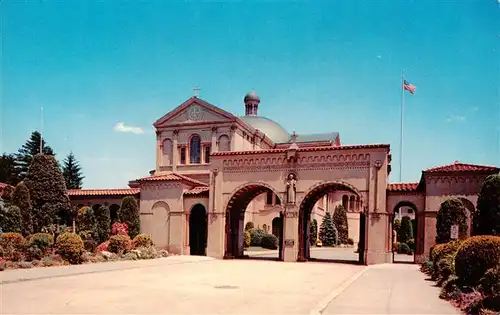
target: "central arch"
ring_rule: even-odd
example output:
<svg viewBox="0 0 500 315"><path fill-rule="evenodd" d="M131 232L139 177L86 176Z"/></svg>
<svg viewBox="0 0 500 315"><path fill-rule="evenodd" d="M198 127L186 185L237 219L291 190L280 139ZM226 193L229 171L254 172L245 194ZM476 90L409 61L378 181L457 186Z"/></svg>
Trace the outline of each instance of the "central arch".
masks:
<svg viewBox="0 0 500 315"><path fill-rule="evenodd" d="M423 253L423 244L424 238L423 223L420 217L420 212L415 203L407 200L402 200L397 203L392 210L392 214L389 216L390 222L389 222L391 237L391 241L390 248L392 248L393 263L415 263L418 255ZM401 236L397 232L394 224L396 219L399 219L401 223L404 216L409 216L411 225L413 244L411 244L406 240L402 243L406 242L410 251L409 253L401 252L401 248L395 248L395 244L400 247ZM411 214L408 210L412 210ZM403 210L407 210L404 213Z"/></svg>
<svg viewBox="0 0 500 315"><path fill-rule="evenodd" d="M207 229L208 227L207 212L204 206L200 204L196 204L191 210L189 218L189 237L190 255L206 256L207 238Z"/></svg>
<svg viewBox="0 0 500 315"><path fill-rule="evenodd" d="M244 223L245 211L252 200L256 197L270 191L274 193L280 204L282 204L279 193L274 188L267 184L262 182L252 182L241 185L234 190L226 204L225 211L226 215L225 226L225 245L224 258L244 258ZM279 248L282 249L282 244L279 244ZM280 253L279 258L283 257Z"/></svg>
<svg viewBox="0 0 500 315"><path fill-rule="evenodd" d="M300 202L298 226L299 236L298 261L304 261L311 260L311 255L310 251L311 243L309 239L310 237L310 227L312 210L321 197L329 193L335 191L346 191L354 194L359 202L360 207L364 207L364 201L363 194L355 187L345 182L337 181L324 181L313 185L304 195L304 196ZM358 254L354 262L359 263L364 263L365 233L365 217L364 212L360 212L359 229L359 237ZM340 202L342 204L345 198L341 197ZM333 261L337 259L324 259ZM336 261L344 261L344 259L340 259Z"/></svg>

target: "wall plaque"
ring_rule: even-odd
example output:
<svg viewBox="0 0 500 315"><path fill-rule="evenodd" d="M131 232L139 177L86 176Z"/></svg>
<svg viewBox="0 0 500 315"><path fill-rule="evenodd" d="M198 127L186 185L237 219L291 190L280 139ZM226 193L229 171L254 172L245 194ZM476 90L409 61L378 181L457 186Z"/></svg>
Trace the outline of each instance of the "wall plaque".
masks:
<svg viewBox="0 0 500 315"><path fill-rule="evenodd" d="M288 218L297 218L298 216L298 212L294 211L289 211L291 212L286 211L285 213L285 217Z"/></svg>
<svg viewBox="0 0 500 315"><path fill-rule="evenodd" d="M285 247L293 247L294 245L294 239L285 239Z"/></svg>

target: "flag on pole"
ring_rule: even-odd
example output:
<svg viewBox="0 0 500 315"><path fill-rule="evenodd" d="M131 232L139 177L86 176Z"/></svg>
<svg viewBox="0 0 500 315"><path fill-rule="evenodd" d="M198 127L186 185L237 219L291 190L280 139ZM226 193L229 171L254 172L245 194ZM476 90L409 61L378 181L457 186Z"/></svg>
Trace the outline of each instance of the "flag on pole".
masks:
<svg viewBox="0 0 500 315"><path fill-rule="evenodd" d="M414 95L416 90L416 86L413 85L408 82L409 81L404 80L403 86L404 90L410 91L409 92L413 95Z"/></svg>

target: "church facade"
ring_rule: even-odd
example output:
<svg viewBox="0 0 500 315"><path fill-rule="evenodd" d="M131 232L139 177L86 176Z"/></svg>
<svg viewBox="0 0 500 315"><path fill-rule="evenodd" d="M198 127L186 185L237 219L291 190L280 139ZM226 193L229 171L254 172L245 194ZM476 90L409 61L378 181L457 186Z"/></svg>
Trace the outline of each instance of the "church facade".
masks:
<svg viewBox="0 0 500 315"><path fill-rule="evenodd" d="M458 162L422 171L421 182L389 184L388 179L391 168L390 146L386 144L342 145L339 133L311 134L291 134L275 121L258 115L260 98L254 91L244 97L245 115L238 117L197 97L192 97L156 121L156 167L149 175L129 182L130 189L116 189L98 190L86 189L69 191L70 198L75 205L95 205L108 204L115 216L121 197L131 195L137 197L140 207L142 233L151 234L156 245L181 254L204 255L220 258L242 257L243 253L243 230L247 221L280 238L279 257L285 261L304 261L310 258L311 237L309 226L314 219L320 224L326 212L332 213L337 205L343 205L347 212L350 238L359 245L359 261L365 264L392 262L393 218L404 213L416 219L415 260L423 260L434 243L436 216L441 202L451 197L461 198L468 209L473 213L482 181L489 175L500 171L498 167L467 164Z"/></svg>

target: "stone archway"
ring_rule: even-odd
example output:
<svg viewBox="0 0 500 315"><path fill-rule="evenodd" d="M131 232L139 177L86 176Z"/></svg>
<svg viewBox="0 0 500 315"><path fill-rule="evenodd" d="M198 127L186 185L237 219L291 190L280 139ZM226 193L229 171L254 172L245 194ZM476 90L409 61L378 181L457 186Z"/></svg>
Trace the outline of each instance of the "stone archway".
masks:
<svg viewBox="0 0 500 315"><path fill-rule="evenodd" d="M326 194L333 191L347 191L356 195L359 198L361 206L364 202L364 197L358 189L347 183L340 181L324 181L314 184L304 195L304 196L300 202L299 210L298 231L299 238L298 261L304 261L311 260L310 237L310 231L311 213L316 202ZM359 253L356 257L355 263L364 263L365 242L366 234L364 221L365 217L364 213L360 213L360 218L359 222L360 236L358 249ZM320 259L327 261L348 261L343 259Z"/></svg>
<svg viewBox="0 0 500 315"><path fill-rule="evenodd" d="M251 182L240 186L234 190L226 204L225 211L225 243L224 258L228 259L233 258L244 258L244 241L243 237L244 229L244 217L246 209L252 200L259 195L272 191L279 199L279 195L272 187L265 183L257 182ZM282 249L282 244L279 244L279 248ZM279 257L282 258L281 252ZM282 204L281 199L280 202Z"/></svg>
<svg viewBox="0 0 500 315"><path fill-rule="evenodd" d="M413 202L406 200L402 200L397 203L392 210L392 215L389 216L389 223L391 234L391 241L390 247L392 250L393 262L405 263L412 262L416 262L417 256L423 253L424 243L424 224L421 211L417 207ZM400 219L408 214L412 214L407 211L408 209L412 210L414 218L409 215L412 228L413 237L414 243L414 248L409 247L414 251L411 261L403 257L403 259L397 259L394 246L394 243L398 241L397 237L394 233L394 221L396 218L396 213L399 213L401 217Z"/></svg>
<svg viewBox="0 0 500 315"><path fill-rule="evenodd" d="M208 227L207 212L204 206L200 204L195 204L191 210L189 217L189 239L190 255L206 256L207 238L207 229Z"/></svg>

